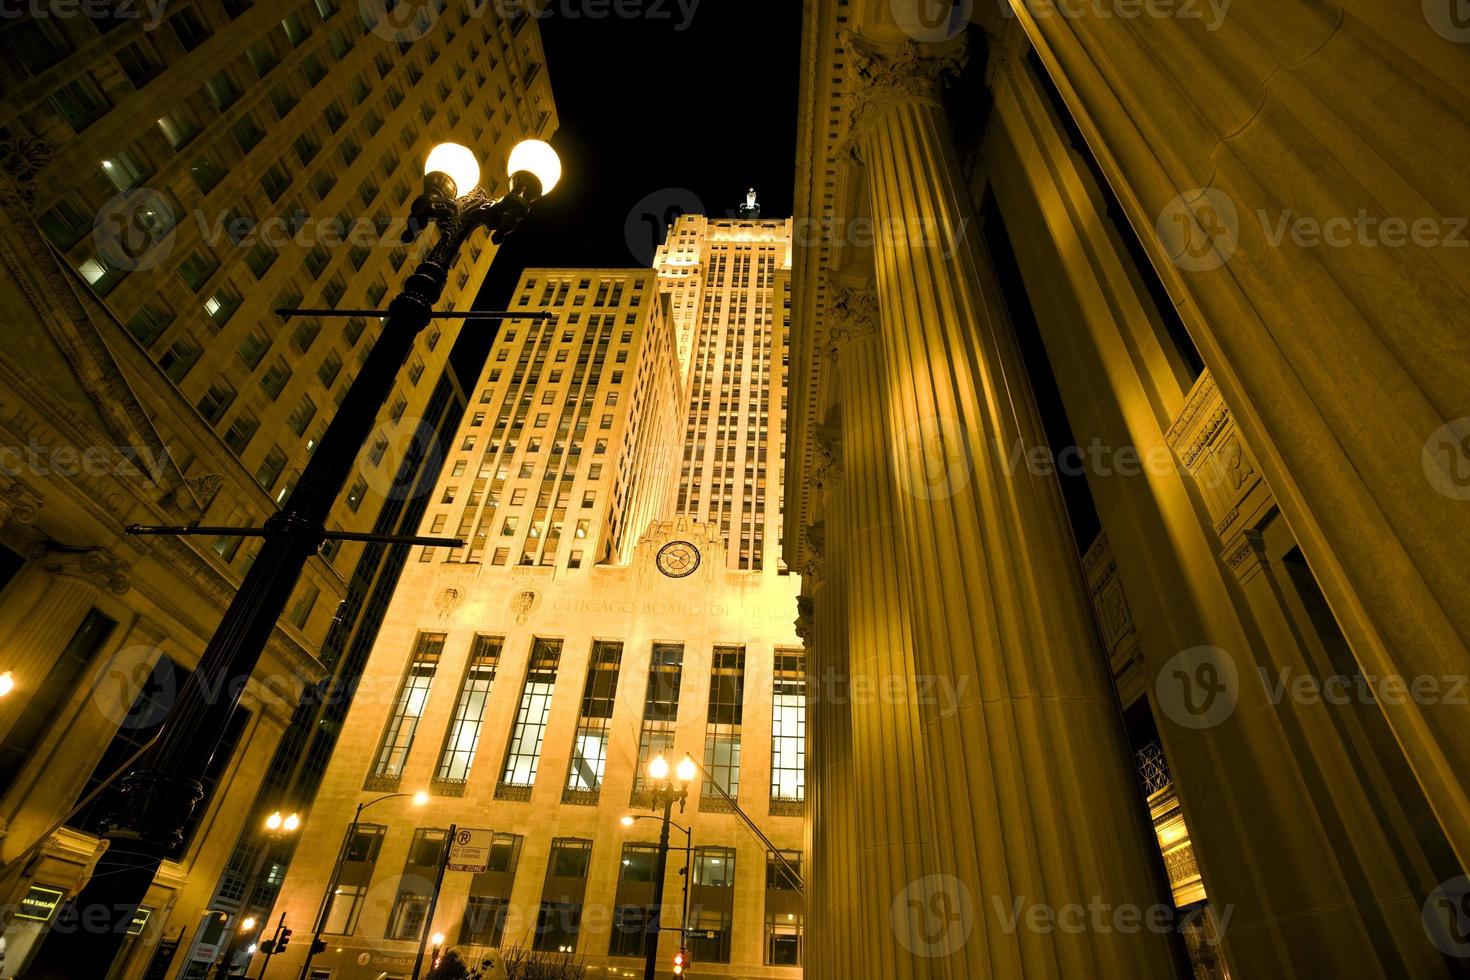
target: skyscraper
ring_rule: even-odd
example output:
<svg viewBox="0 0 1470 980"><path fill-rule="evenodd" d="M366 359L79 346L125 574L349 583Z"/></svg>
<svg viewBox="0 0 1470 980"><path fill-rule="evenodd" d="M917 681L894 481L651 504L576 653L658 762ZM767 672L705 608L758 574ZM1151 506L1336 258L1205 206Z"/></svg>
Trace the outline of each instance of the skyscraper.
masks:
<svg viewBox="0 0 1470 980"><path fill-rule="evenodd" d="M414 259L396 235L429 146L450 138L476 147L492 191L510 147L521 138L549 136L557 124L534 20L424 7L402 24L370 3L204 0L179 6L96 5L48 10L3 24L4 256L7 314L17 336L5 384L9 492L0 630L6 631L14 689L0 726L7 860L26 873L6 883L7 900L34 908L7 929L6 969L22 968L56 902L88 869L110 797L99 787L149 739L257 548L250 538L124 538L126 522L258 526L286 496L381 327L374 316L277 318L277 307L383 308ZM221 752L188 838L146 899L147 921L122 957L122 976L169 965L195 977L213 956L222 912L234 918L260 850L251 838L265 812L308 803L406 549L354 543L327 546L305 574L237 714L235 741ZM444 369L459 326L448 320L426 330L331 521L340 530L393 533L416 527L427 498L415 481L436 466L463 409L463 393ZM470 242L445 291L445 305L468 306L496 251L483 234ZM284 857L261 863L267 899ZM214 889L242 832L246 838L217 894Z"/></svg>
<svg viewBox="0 0 1470 980"><path fill-rule="evenodd" d="M658 824L651 817L647 765L655 756L695 758L709 775L694 781L667 869L664 926L683 924L692 961L745 976L792 976L799 961L803 914L799 883L781 861L801 867L805 769L806 664L792 621L799 579L782 571L752 525L742 537L737 514L763 520L780 484L783 435L786 327L779 274L789 261L786 221L684 219L671 228L659 270L529 269L513 295L511 310L552 314L503 324L425 519L426 530L462 534L464 550L421 549L403 574L277 908L301 934L313 925L338 851L346 854L326 916L327 949L312 964L334 978L370 977L411 964L419 936L439 934L470 963L496 947L574 954L609 972L638 968L652 893ZM437 860L450 825L492 831L494 844L486 872L447 872L431 922L427 912ZM686 513L677 496L698 465L714 467L717 449L742 491L705 499L740 501ZM713 427L700 417L719 401L726 374L742 391ZM344 840L356 806L399 792L365 811L356 833ZM670 933L659 953L667 971L679 941ZM722 788L781 855L746 827Z"/></svg>

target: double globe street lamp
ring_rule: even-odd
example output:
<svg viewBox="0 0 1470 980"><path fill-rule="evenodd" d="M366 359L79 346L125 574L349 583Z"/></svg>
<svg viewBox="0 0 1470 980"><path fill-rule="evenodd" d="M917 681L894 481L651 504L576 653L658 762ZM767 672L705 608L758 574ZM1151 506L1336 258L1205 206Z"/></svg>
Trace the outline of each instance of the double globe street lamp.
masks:
<svg viewBox="0 0 1470 980"><path fill-rule="evenodd" d="M673 805L677 802L682 815L688 796L688 786L697 775L697 766L688 755L672 768L663 755L659 754L649 762L648 773L651 784L650 792L651 808L656 811L662 806L660 838L655 870L651 912L647 920L647 932L645 938L645 980L656 980L659 937L662 927L662 908ZM624 818L624 826L633 822L628 818ZM683 943L683 936L681 931L681 952Z"/></svg>
<svg viewBox="0 0 1470 980"><path fill-rule="evenodd" d="M285 504L258 529L130 526L129 533L177 535L205 533L261 537L262 545L152 747L121 781L118 803L104 836L108 843L85 887L53 920L48 935L27 974L32 980L65 980L108 975L127 929L167 853L180 843L191 814L203 796L202 781L247 683L310 558L327 539L389 540L382 536L327 532L326 524L422 330L428 325L462 245L477 229L488 228L493 243L501 243L525 218L533 206L561 177L561 165L554 150L544 141L528 140L516 146L508 158L509 191L494 199L479 187L479 166L471 150L453 143L436 146L427 159L422 194L412 203L405 238L414 240L432 225L439 236L388 307L382 331ZM423 543L417 538L393 538L398 543Z"/></svg>

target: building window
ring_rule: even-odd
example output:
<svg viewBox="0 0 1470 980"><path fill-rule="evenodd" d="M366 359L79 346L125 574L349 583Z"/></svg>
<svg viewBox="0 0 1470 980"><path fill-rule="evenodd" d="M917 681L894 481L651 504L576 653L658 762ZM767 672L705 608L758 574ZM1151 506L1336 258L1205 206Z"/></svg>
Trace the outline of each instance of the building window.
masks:
<svg viewBox="0 0 1470 980"><path fill-rule="evenodd" d="M653 883L656 871L658 848L655 844L624 843L614 907L613 928L609 951L611 956L640 957L644 956L644 940L653 905Z"/></svg>
<svg viewBox="0 0 1470 980"><path fill-rule="evenodd" d="M694 962L729 963L731 947L731 927L735 878L735 852L733 848L708 847L695 849L693 860L693 880L691 886L688 946Z"/></svg>
<svg viewBox="0 0 1470 980"><path fill-rule="evenodd" d="M595 641L592 650L564 796L564 802L592 803L596 801L605 772L610 728L619 674L622 645L615 642Z"/></svg>
<svg viewBox="0 0 1470 980"><path fill-rule="evenodd" d="M438 828L418 828L414 832L385 935L390 940L418 940L425 927L429 903L447 842L447 830Z"/></svg>
<svg viewBox="0 0 1470 980"><path fill-rule="evenodd" d="M345 854L339 874L339 882L328 909L323 930L326 934L353 935L371 882L386 829L381 825L359 823L355 829L348 827Z"/></svg>
<svg viewBox="0 0 1470 980"><path fill-rule="evenodd" d="M479 946L495 948L502 944L509 908L509 901L520 854L522 838L518 835L496 834L493 838L486 871L473 875L459 937L460 945Z"/></svg>
<svg viewBox="0 0 1470 980"><path fill-rule="evenodd" d="M655 755L672 753L682 673L683 647L677 644L655 644L652 651L634 785L635 796L646 791L645 781L648 763Z"/></svg>
<svg viewBox="0 0 1470 980"><path fill-rule="evenodd" d="M381 777L399 777L412 746L418 723L422 715L430 689L442 652L445 636L441 633L420 633L414 652L374 765L373 775Z"/></svg>
<svg viewBox="0 0 1470 980"><path fill-rule="evenodd" d="M704 780L700 807L717 809L728 805L714 787L719 786L731 799L738 798L741 730L745 654L743 647L716 647L713 652L705 746L704 767L711 777Z"/></svg>
<svg viewBox="0 0 1470 980"><path fill-rule="evenodd" d="M800 890L801 854L797 851L781 851L778 858L776 852L767 852L765 912L765 964L800 966L803 929L803 901Z"/></svg>
<svg viewBox="0 0 1470 980"><path fill-rule="evenodd" d="M533 946L537 951L570 952L575 950L578 937L592 844L590 840L574 838L555 838L553 842L537 922Z"/></svg>
<svg viewBox="0 0 1470 980"><path fill-rule="evenodd" d="M528 788L534 783L558 669L561 649L561 641L537 638L534 642L532 653L500 781L502 785Z"/></svg>
<svg viewBox="0 0 1470 980"><path fill-rule="evenodd" d="M502 646L501 638L477 634L474 641L453 718L449 727L436 774L437 780L463 782L469 777L485 711L497 670Z"/></svg>
<svg viewBox="0 0 1470 980"><path fill-rule="evenodd" d="M60 714L64 705L81 685L81 679L89 665L115 628L117 622L95 609L88 612L55 661L43 674L37 686L17 712L11 705L14 720L0 743L0 792L8 791L23 767L30 759L45 733Z"/></svg>
<svg viewBox="0 0 1470 980"><path fill-rule="evenodd" d="M806 696L804 651L779 649L775 653L773 669L773 694L771 782L771 798L773 805L778 801L804 801Z"/></svg>

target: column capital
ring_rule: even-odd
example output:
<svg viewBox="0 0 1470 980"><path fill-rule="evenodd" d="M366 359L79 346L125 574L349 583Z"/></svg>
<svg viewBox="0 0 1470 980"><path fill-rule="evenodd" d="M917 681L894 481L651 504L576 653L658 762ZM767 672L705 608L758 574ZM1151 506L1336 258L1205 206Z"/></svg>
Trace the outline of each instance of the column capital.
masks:
<svg viewBox="0 0 1470 980"><path fill-rule="evenodd" d="M829 419L816 426L813 430L814 463L812 469L812 484L821 490L838 486L842 480L842 427L839 419Z"/></svg>
<svg viewBox="0 0 1470 980"><path fill-rule="evenodd" d="M55 575L79 578L99 588L105 589L116 595L122 595L129 591L132 585L128 567L115 555L103 548L74 548L61 545L55 542L46 542L39 547L35 556L44 570Z"/></svg>
<svg viewBox="0 0 1470 980"><path fill-rule="evenodd" d="M808 525L802 531L803 545L802 555L795 570L802 576L803 582L808 588L815 589L822 585L825 575L825 522L819 521Z"/></svg>
<svg viewBox="0 0 1470 980"><path fill-rule="evenodd" d="M853 287L829 281L826 315L826 337L829 355L835 360L839 358L843 350L853 342L878 336L880 317L876 291L870 287Z"/></svg>
<svg viewBox="0 0 1470 980"><path fill-rule="evenodd" d="M942 45L921 44L907 39L896 47L881 47L853 32L848 32L843 41L849 57L849 71L844 93L849 122L847 135L843 149L856 156L858 135L874 117L896 104L918 101L939 105L939 94L944 84L962 70L967 60L967 46L964 34Z"/></svg>

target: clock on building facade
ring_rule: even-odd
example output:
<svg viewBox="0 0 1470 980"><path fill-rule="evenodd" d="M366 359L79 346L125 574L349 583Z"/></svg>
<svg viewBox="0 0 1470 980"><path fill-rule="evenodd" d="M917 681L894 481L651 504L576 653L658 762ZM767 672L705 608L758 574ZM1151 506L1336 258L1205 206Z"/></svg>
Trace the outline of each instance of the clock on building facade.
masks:
<svg viewBox="0 0 1470 980"><path fill-rule="evenodd" d="M698 568L702 556L694 543L678 540L669 542L658 551L655 561L660 572L669 577L680 578L690 575Z"/></svg>

